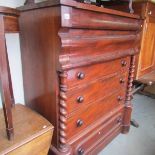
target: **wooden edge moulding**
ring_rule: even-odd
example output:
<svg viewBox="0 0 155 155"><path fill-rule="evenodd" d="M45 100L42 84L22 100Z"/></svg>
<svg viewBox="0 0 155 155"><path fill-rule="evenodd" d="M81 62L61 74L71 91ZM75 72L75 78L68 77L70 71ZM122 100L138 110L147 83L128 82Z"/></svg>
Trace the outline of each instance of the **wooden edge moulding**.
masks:
<svg viewBox="0 0 155 155"><path fill-rule="evenodd" d="M98 6L102 7L100 6L104 7L103 3L102 2L104 1L100 0L96 0L96 2L91 2L91 0L72 0L75 1L88 4L93 4L97 6ZM116 2L122 3L120 2L124 3L122 2L128 2L128 6L129 10L130 13L134 13L133 6L132 8L133 2L133 0L115 0L114 3L118 3ZM24 4L27 5L34 4L35 2L35 0L26 0Z"/></svg>

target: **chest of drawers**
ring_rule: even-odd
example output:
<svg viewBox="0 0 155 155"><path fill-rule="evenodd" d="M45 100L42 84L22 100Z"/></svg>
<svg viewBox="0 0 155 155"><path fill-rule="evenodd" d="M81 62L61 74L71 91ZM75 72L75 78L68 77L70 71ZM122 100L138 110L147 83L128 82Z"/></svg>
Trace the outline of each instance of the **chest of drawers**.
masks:
<svg viewBox="0 0 155 155"><path fill-rule="evenodd" d="M133 82L135 63L135 55L139 53L140 27L140 21L138 16L130 14L81 3L70 0L66 0L58 1L54 0L35 4L30 4L20 8L21 12L20 21L22 58L25 98L26 104L40 113L50 121L55 126L54 137L51 147L51 154L90 154L94 155L102 149L115 137L120 133L128 133L130 126L130 120L132 108L131 100L132 80Z"/></svg>

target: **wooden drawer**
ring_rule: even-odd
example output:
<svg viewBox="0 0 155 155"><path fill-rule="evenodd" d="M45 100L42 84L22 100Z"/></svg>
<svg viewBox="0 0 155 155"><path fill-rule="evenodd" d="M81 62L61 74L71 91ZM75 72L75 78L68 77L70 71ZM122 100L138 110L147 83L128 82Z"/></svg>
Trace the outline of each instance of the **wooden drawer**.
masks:
<svg viewBox="0 0 155 155"><path fill-rule="evenodd" d="M155 4L151 3L148 3L147 12L146 12L148 16L150 16L155 17Z"/></svg>
<svg viewBox="0 0 155 155"><path fill-rule="evenodd" d="M75 149L75 150L74 154L81 155L81 154L83 155L87 154L92 155L96 154L95 152L91 152L97 149L93 149L100 146L101 144L105 146L108 138L111 139L117 135L121 132L121 122L123 118L123 113L120 112L115 115L109 120L105 123L104 123L87 134L81 139L77 142L79 144L76 144ZM102 147L103 149L103 146Z"/></svg>
<svg viewBox="0 0 155 155"><path fill-rule="evenodd" d="M66 6L62 6L61 9L62 9L61 13L62 17L61 21L62 27L82 28L99 29L104 29L123 30L137 30L140 28L139 21L138 19L128 18L120 16L107 14L105 13L98 13L94 11L78 9L79 8L74 8Z"/></svg>
<svg viewBox="0 0 155 155"><path fill-rule="evenodd" d="M77 134L84 129L90 125L98 119L103 116L106 117L106 115L108 115L112 113L112 111L117 109L117 108L122 106L124 102L125 98L125 92L118 92L116 93L111 95L101 100L95 102L87 106L83 107L84 108L71 115L70 118L67 119L67 140L76 134ZM122 97L120 101L120 96Z"/></svg>
<svg viewBox="0 0 155 155"><path fill-rule="evenodd" d="M139 45L140 36L138 32L126 31L107 31L95 30L73 29L61 29L59 32L59 37L60 35L62 45L61 48L59 57L59 61L60 65L63 70L67 70L73 68L81 67L82 66L86 66L94 64L106 62L130 56L136 53L140 53L139 52L140 43Z"/></svg>
<svg viewBox="0 0 155 155"><path fill-rule="evenodd" d="M95 101L100 100L104 98L110 94L117 91L118 90L126 91L126 87L128 75L128 73L124 74L114 73L91 82L89 79L85 84L86 85L80 85L77 87L68 91L67 94L67 101L68 113L70 114L72 111L77 110L79 109L77 108L82 108L87 104Z"/></svg>
<svg viewBox="0 0 155 155"><path fill-rule="evenodd" d="M118 60L111 61L104 63L102 63L94 65L83 67L78 68L69 70L67 72L68 77L67 78L67 84L69 88L76 87L74 86L86 84L91 81L94 80L98 79L104 76L105 76L118 72L122 73L127 71L129 70L130 62L130 57L125 57L127 58L116 59Z"/></svg>

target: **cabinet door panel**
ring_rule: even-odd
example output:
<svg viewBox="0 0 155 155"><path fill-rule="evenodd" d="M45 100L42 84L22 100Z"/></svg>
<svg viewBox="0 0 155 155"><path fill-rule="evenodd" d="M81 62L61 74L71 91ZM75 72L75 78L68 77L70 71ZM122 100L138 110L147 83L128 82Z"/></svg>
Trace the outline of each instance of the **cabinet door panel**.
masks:
<svg viewBox="0 0 155 155"><path fill-rule="evenodd" d="M147 73L152 71L154 69L155 51L155 23L148 23L147 28L144 30L147 32L144 32L144 36L142 45L141 50L140 60L139 75L138 75L139 77Z"/></svg>

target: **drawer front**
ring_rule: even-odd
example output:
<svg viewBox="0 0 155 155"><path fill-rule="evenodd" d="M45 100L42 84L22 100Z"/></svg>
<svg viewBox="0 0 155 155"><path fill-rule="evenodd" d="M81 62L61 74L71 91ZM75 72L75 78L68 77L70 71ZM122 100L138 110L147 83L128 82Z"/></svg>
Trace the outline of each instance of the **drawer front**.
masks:
<svg viewBox="0 0 155 155"><path fill-rule="evenodd" d="M88 154L93 155L92 151L95 151L100 144L102 143L106 145L107 140L111 139L113 138L109 138L115 136L121 132L121 122L123 118L123 114L120 112L114 116L109 120L105 123L104 123L100 126L96 128L88 134L84 136L80 141L79 139L79 144L76 144L75 149L76 147L74 154L81 155L81 154L83 155ZM102 148L103 150L103 147Z"/></svg>
<svg viewBox="0 0 155 155"><path fill-rule="evenodd" d="M155 4L149 3L148 4L147 15L150 16L155 17Z"/></svg>
<svg viewBox="0 0 155 155"><path fill-rule="evenodd" d="M106 116L113 112L112 111L117 109L119 107L123 106L125 98L125 93L123 92L118 92L114 94L105 98L105 99L98 101L87 106L73 114L73 116L67 119L67 136L68 140L70 138L84 129L103 116L108 117ZM122 97L120 100L120 96Z"/></svg>
<svg viewBox="0 0 155 155"><path fill-rule="evenodd" d="M102 78L95 81L88 81L84 84L86 85L79 86L67 92L67 97L68 113L70 113L73 111L78 109L79 108L84 108L82 107L88 104L104 98L110 94L117 91L118 90L126 91L126 87L127 83L128 73L124 74L121 74L115 73L103 78L102 76Z"/></svg>
<svg viewBox="0 0 155 155"><path fill-rule="evenodd" d="M61 39L62 46L61 47L61 51L59 57L59 61L62 68L62 69L66 70L68 69L75 68L83 66L106 62L114 60L133 55L137 53L139 53L140 41L140 36L138 32L132 31L134 32L124 31L109 31L93 30L71 29L62 29L64 30L60 30L59 35Z"/></svg>
<svg viewBox="0 0 155 155"><path fill-rule="evenodd" d="M74 8L66 6L62 6L61 9L62 10L61 13L62 19L61 24L62 22L62 27L82 28L101 29L120 30L137 30L141 27L140 26L139 20L130 18L123 17L115 15L112 15L104 13L98 13L94 11L91 11Z"/></svg>
<svg viewBox="0 0 155 155"><path fill-rule="evenodd" d="M120 72L127 72L129 70L130 62L130 57L125 57L127 58L123 58L108 62L94 65L84 67L68 70L67 75L68 75L67 80L67 84L69 88L75 87L75 86L79 85L86 84L91 81L94 80L98 79L104 76L109 75L113 73Z"/></svg>

